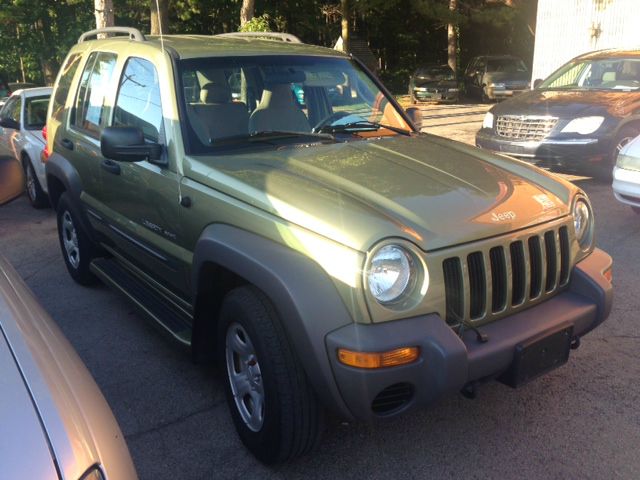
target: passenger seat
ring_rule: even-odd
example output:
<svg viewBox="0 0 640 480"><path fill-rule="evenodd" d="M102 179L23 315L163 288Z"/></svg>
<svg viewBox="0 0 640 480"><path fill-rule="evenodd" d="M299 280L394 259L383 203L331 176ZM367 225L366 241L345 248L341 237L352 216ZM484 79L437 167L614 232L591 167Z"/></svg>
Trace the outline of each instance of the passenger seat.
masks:
<svg viewBox="0 0 640 480"><path fill-rule="evenodd" d="M249 119L249 129L250 133L265 131L281 131L310 132L311 128L308 119L298 106L294 98L290 83L276 84L266 85L263 91L261 101Z"/></svg>
<svg viewBox="0 0 640 480"><path fill-rule="evenodd" d="M217 139L228 137L248 134L249 117L246 105L241 102L233 102L229 85L208 83L201 88L200 95L201 103L189 104L191 122L202 142L209 145ZM201 138L205 135L209 138ZM200 126L195 125L196 121Z"/></svg>

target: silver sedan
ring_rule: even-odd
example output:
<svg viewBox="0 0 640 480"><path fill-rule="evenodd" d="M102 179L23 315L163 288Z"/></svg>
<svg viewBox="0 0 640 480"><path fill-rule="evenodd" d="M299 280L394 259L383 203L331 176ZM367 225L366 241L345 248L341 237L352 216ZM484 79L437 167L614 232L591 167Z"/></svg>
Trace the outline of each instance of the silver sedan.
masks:
<svg viewBox="0 0 640 480"><path fill-rule="evenodd" d="M90 374L70 344L8 262L0 255L0 462L3 479L23 479L124 480L138 478L121 431L107 403Z"/></svg>

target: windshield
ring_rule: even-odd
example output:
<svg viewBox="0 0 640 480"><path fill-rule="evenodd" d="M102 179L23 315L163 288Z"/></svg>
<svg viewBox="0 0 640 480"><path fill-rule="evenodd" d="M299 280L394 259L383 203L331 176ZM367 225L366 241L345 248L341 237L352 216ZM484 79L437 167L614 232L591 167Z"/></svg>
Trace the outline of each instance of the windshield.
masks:
<svg viewBox="0 0 640 480"><path fill-rule="evenodd" d="M527 68L522 60L515 58L502 58L500 59L489 59L487 65L487 72L503 72L512 73L523 72L527 72Z"/></svg>
<svg viewBox="0 0 640 480"><path fill-rule="evenodd" d="M640 59L596 59L594 60L585 60L568 63L552 74L540 84L539 89L576 89L599 90L620 90L625 91L636 90L640 89Z"/></svg>
<svg viewBox="0 0 640 480"><path fill-rule="evenodd" d="M376 136L396 135L412 131L412 127L405 121L402 115L368 75L349 59L306 56L258 56L254 57L225 57L189 59L180 62L181 93L183 97L187 121L188 153L205 153L217 147L259 138L273 142L278 138L297 136L306 143L311 136L319 140L343 136L355 139Z"/></svg>
<svg viewBox="0 0 640 480"><path fill-rule="evenodd" d="M437 66L433 67L428 67L422 68L417 70L415 74L418 80L438 81L447 80L453 80L455 79L453 70L447 66Z"/></svg>

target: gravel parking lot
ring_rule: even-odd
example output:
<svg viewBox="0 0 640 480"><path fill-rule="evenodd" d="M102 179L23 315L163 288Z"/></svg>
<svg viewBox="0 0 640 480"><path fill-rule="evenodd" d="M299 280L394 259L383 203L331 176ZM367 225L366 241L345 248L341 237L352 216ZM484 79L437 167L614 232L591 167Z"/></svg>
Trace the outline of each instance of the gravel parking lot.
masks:
<svg viewBox="0 0 640 480"><path fill-rule="evenodd" d="M125 435L141 479L282 478L452 478L549 478L640 479L640 381L640 334L638 323L640 297L635 290L640 264L636 239L640 234L640 217L614 200L610 186L587 179L576 179L591 197L596 216L598 245L614 257L615 306L609 319L583 341L566 366L516 391L497 383L484 385L475 401L458 396L447 397L428 410L415 412L392 421L371 425L347 423L329 416L323 442L315 454L279 468L265 468L244 450L233 428L216 368L191 364L189 355L167 339L148 322L138 316L130 304L104 286L85 288L74 284L66 272L57 241L55 215L51 210L32 210L24 196L0 209L0 253L10 260L77 349L108 400ZM471 143L488 105L424 106L424 130Z"/></svg>

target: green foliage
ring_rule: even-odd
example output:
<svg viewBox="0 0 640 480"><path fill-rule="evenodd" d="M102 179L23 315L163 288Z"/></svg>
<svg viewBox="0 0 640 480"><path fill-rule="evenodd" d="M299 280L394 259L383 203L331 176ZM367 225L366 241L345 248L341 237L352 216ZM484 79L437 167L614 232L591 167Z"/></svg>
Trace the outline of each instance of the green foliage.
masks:
<svg viewBox="0 0 640 480"><path fill-rule="evenodd" d="M352 0L352 30L358 37L367 41L375 56L381 59L382 69L379 73L395 91L404 92L409 74L419 65L427 63L447 63L446 24L451 22L459 27L460 68L464 67L471 56L487 53L513 53L530 62L533 48L533 38L528 25L535 22L535 0L513 0L511 7L497 0L458 0L458 12L449 12L449 0ZM5 46L0 61L0 68L11 81L21 79L23 69L27 80L44 83L51 80L68 50L82 32L94 28L93 0L0 0L0 34ZM306 42L326 46L333 46L340 35L340 0L256 0L255 10L258 15L243 27L242 31L281 31L293 33ZM212 34L239 31L241 0L170 0L168 33ZM150 10L155 0L114 0L115 20L117 25L137 27L146 34L149 30Z"/></svg>
<svg viewBox="0 0 640 480"><path fill-rule="evenodd" d="M272 30L270 26L270 16L267 14L262 14L264 15L254 17L249 21L240 27L239 31L246 32L271 32Z"/></svg>

